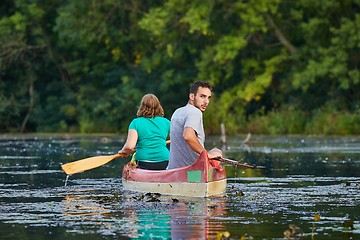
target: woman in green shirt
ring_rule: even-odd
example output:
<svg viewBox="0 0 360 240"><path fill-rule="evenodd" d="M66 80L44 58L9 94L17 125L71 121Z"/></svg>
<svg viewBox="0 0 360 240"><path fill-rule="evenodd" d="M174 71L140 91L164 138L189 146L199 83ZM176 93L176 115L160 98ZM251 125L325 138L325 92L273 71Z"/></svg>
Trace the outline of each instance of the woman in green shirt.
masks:
<svg viewBox="0 0 360 240"><path fill-rule="evenodd" d="M169 151L166 145L166 139L168 138L170 131L170 121L164 117L164 111L157 97L153 94L145 94L141 101L140 106L137 112L137 118L133 119L129 126L127 140L123 147L118 153L127 156L133 152L136 149L135 159L138 163L138 167L140 168L152 170L162 170L167 168L169 157Z"/></svg>

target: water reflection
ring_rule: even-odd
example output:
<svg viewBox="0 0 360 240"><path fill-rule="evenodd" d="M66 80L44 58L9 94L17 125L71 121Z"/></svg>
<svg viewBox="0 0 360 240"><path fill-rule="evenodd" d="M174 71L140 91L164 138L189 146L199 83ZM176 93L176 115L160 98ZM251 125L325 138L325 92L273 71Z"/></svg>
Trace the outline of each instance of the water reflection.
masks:
<svg viewBox="0 0 360 240"><path fill-rule="evenodd" d="M142 194L131 194L126 197L122 197L116 194L110 196L87 197L83 195L69 195L65 196L63 208L63 212L68 219L82 224L91 226L98 222L103 224L101 232L108 232L108 234L119 234L134 239L213 239L219 231L226 230L222 224L209 220L215 217L219 218L226 215L226 198L185 198L177 199L166 196L159 196L155 198L151 198L147 197Z"/></svg>

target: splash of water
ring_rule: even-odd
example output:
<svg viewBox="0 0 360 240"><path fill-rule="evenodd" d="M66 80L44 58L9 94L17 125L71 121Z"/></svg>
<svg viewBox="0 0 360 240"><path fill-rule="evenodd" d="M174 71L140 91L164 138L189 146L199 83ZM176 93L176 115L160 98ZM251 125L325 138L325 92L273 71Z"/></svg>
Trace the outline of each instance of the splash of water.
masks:
<svg viewBox="0 0 360 240"><path fill-rule="evenodd" d="M70 176L69 173L66 177L65 181L65 185L64 185L66 188L68 180Z"/></svg>

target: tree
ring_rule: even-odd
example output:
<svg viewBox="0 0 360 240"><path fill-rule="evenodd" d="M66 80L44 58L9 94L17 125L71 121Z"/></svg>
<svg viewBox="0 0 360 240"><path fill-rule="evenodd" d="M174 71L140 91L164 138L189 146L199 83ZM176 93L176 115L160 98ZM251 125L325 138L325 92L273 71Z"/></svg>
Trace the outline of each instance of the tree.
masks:
<svg viewBox="0 0 360 240"><path fill-rule="evenodd" d="M0 114L5 126L1 127L19 127L19 132L24 132L29 119L36 103L36 92L34 88L35 82L38 77L37 73L47 54L46 51L47 45L46 36L39 22L43 21L44 11L35 4L25 4L21 1L17 1L10 16L4 17L0 20L0 58L1 82L3 86L0 96L2 108ZM21 118L21 121L13 121L13 118L17 119ZM7 125L12 121L13 125Z"/></svg>
<svg viewBox="0 0 360 240"><path fill-rule="evenodd" d="M189 85L196 80L207 80L214 86L214 99L209 111L205 114L205 123L209 125L210 133L217 133L222 121L226 124L228 133L244 132L255 116L275 118L277 112L297 111L294 115L308 118L295 125L298 132L305 128L303 123L312 118L320 119L318 111L331 109L352 112L359 111L359 37L359 0L325 0L317 1L301 0L295 1L283 0L215 1L185 0L142 1L110 0L101 1L93 0L66 1L54 0L20 1L2 1L0 5L0 121L0 126L7 131L41 131L110 132L126 130L129 121L135 116L136 108L143 94L151 92L157 95L164 106L166 116L170 117L174 109L186 103Z"/></svg>
<svg viewBox="0 0 360 240"><path fill-rule="evenodd" d="M161 6L151 9L140 22L140 26L151 34L153 41L165 51L184 52L183 46L196 46L195 41L202 45L191 52L196 64L197 78L208 80L220 90L219 107L217 113L222 113L219 121L224 121L240 113L251 114L265 108L265 112L291 104L304 110L311 110L327 104L334 104L333 97L342 102L345 101L348 110L357 100L353 90L359 88L358 53L359 39L359 1L320 1L316 2L305 0L295 1L279 0L263 1L259 0L241 1L190 1L168 0ZM178 40L183 40L181 45Z"/></svg>

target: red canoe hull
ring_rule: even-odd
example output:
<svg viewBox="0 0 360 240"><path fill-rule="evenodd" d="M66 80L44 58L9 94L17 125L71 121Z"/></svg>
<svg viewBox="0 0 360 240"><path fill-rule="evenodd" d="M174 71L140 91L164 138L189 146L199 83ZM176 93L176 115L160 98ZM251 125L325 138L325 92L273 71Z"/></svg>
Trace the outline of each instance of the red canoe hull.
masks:
<svg viewBox="0 0 360 240"><path fill-rule="evenodd" d="M123 185L126 190L141 192L155 192L167 195L174 195L196 197L206 197L222 195L225 193L226 187L226 172L224 167L220 165L220 162L208 159L206 151L203 151L195 163L189 166L179 168L175 169L154 171L155 170L146 170L137 168L131 163L126 164L123 169L122 177Z"/></svg>

